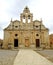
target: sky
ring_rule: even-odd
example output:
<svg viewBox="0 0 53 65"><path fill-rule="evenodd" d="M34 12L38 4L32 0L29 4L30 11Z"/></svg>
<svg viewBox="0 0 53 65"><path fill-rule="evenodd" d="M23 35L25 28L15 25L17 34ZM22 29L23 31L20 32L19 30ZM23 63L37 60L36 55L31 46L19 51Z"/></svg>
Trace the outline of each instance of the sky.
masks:
<svg viewBox="0 0 53 65"><path fill-rule="evenodd" d="M0 0L0 38L3 39L4 37L4 33L3 29L7 27L11 20L12 17L12 20L20 20L20 13L22 13L24 8L27 6L29 7L27 8L29 8L31 13L33 13L33 20L37 20L35 19L40 20L42 18L43 23L49 30L49 34L52 34L53 32L53 0Z"/></svg>

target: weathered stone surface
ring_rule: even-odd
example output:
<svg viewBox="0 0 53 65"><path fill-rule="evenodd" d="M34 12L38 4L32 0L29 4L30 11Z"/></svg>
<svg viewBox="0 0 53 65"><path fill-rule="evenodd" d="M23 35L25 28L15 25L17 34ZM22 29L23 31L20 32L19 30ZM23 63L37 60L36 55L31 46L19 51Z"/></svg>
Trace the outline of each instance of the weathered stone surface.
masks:
<svg viewBox="0 0 53 65"><path fill-rule="evenodd" d="M3 42L3 48L8 48L10 45L10 48L21 47L22 44L23 46L24 47L30 47L34 46L35 48L39 47L43 47L48 48L50 47L49 40L49 32L48 28L47 28L43 25L42 20L38 21L40 20L34 20L33 22L33 15L34 14L30 13L30 11L28 7L25 7L23 11L24 12L20 14L20 21L16 20L14 21L11 20L11 21L8 27L4 29L4 42L3 40L4 44Z"/></svg>
<svg viewBox="0 0 53 65"><path fill-rule="evenodd" d="M29 50L25 49L26 50L22 49L20 50L19 51L19 52L16 57L13 65L53 65L53 63L45 58L45 57L42 56L36 52L32 50L28 49Z"/></svg>
<svg viewBox="0 0 53 65"><path fill-rule="evenodd" d="M14 60L18 52L19 51L15 51L11 50L13 51L9 50L0 50L0 65L13 65Z"/></svg>

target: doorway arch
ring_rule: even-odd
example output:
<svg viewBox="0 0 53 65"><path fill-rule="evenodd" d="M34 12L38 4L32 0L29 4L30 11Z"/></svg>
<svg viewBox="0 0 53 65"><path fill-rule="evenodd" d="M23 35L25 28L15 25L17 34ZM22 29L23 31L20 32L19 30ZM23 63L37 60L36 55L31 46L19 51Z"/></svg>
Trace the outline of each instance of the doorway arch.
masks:
<svg viewBox="0 0 53 65"><path fill-rule="evenodd" d="M18 47L18 39L14 39L14 47Z"/></svg>
<svg viewBox="0 0 53 65"><path fill-rule="evenodd" d="M36 39L36 47L40 47L40 40L38 39Z"/></svg>

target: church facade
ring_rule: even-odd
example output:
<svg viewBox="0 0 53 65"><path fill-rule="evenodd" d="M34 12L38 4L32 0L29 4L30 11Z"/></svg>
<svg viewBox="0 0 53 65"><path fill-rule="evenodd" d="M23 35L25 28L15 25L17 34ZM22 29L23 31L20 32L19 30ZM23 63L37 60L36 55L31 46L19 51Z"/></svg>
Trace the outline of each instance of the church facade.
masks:
<svg viewBox="0 0 53 65"><path fill-rule="evenodd" d="M4 35L3 48L7 48L11 46L11 48L26 48L24 47L31 48L39 48L43 47L48 48L50 46L49 39L49 29L44 26L42 22L42 19L41 21L37 20L34 20L33 22L33 15L34 14L30 13L30 11L28 7L25 7L23 11L24 12L20 14L20 20L21 21L17 20L12 21L11 19L10 23L7 28L4 29Z"/></svg>

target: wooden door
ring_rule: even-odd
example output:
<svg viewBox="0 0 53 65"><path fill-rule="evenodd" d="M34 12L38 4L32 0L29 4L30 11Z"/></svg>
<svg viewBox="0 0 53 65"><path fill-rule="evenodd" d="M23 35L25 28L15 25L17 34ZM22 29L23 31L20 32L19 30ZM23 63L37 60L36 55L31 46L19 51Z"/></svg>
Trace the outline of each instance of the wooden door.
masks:
<svg viewBox="0 0 53 65"><path fill-rule="evenodd" d="M18 39L14 39L14 47L18 47Z"/></svg>
<svg viewBox="0 0 53 65"><path fill-rule="evenodd" d="M29 47L29 39L25 39L25 47Z"/></svg>
<svg viewBox="0 0 53 65"><path fill-rule="evenodd" d="M38 39L36 39L36 47L40 47L40 40Z"/></svg>

